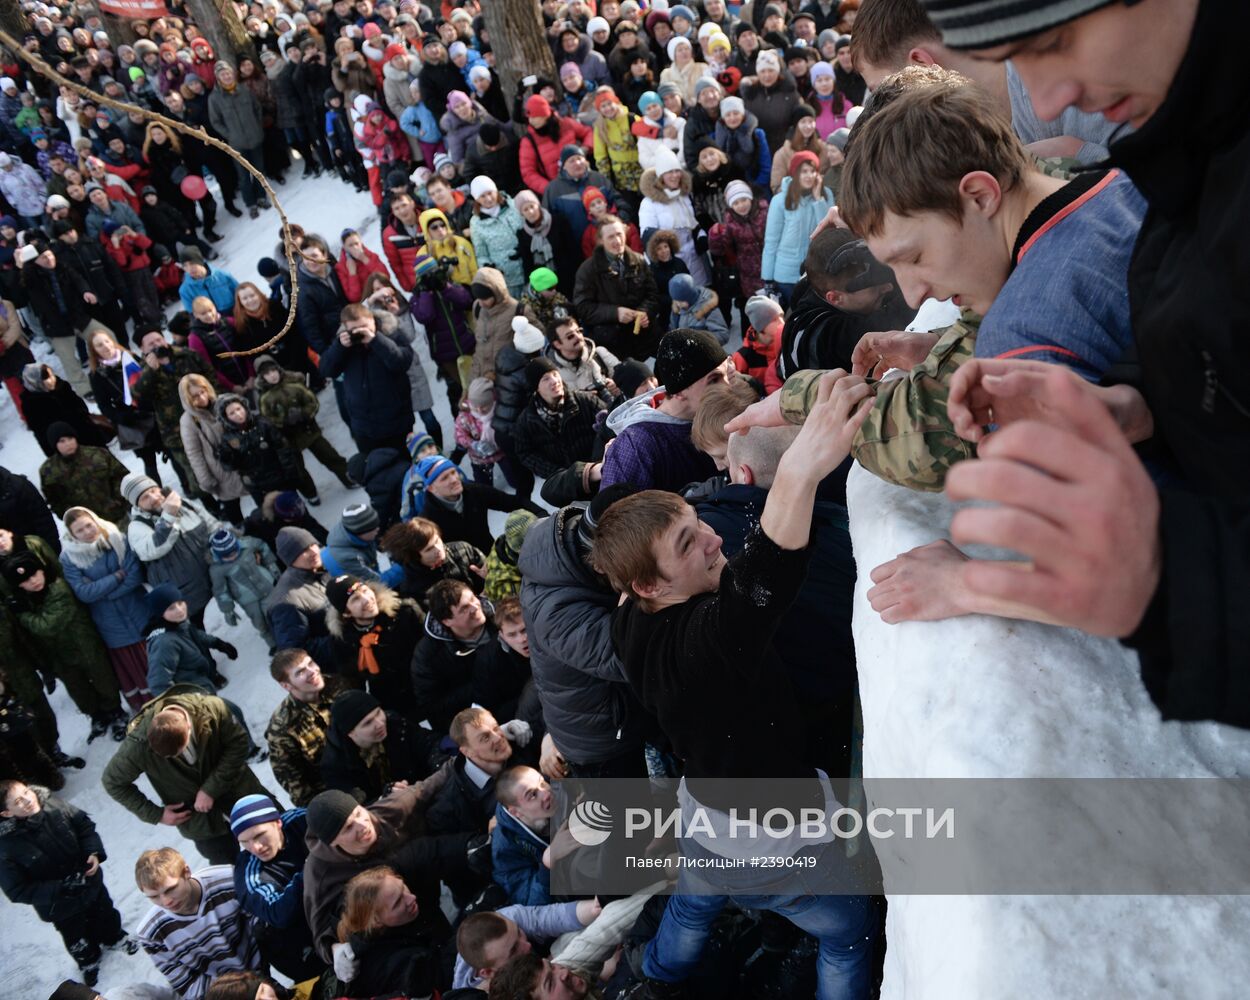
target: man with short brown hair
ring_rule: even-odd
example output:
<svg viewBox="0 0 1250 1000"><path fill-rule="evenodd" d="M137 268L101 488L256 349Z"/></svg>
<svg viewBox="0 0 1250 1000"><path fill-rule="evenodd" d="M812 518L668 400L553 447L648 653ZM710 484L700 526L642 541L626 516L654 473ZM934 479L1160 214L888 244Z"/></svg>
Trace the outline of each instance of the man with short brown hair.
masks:
<svg viewBox="0 0 1250 1000"><path fill-rule="evenodd" d="M270 749L270 762L276 780L288 792L294 805L303 807L324 787L320 764L330 723L330 708L335 696L343 687L343 680L338 676L326 677L317 663L302 649L287 649L277 652L271 662L271 674L287 694L274 712L264 735Z"/></svg>
<svg viewBox="0 0 1250 1000"><path fill-rule="evenodd" d="M223 700L192 685L176 685L144 707L128 726L128 733L102 775L105 790L128 810L145 822L177 827L212 864L228 864L234 860L238 847L229 831L229 812L237 798L254 793L268 794L248 766L249 736ZM134 783L140 775L148 776L160 803L152 802Z"/></svg>

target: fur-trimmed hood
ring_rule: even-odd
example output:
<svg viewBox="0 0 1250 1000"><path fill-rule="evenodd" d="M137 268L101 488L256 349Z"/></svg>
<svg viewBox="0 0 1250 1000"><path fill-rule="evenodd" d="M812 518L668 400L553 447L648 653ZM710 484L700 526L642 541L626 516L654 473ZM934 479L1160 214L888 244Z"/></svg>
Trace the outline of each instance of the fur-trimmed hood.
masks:
<svg viewBox="0 0 1250 1000"><path fill-rule="evenodd" d="M421 615L421 607L412 599L401 598L396 591L378 581L369 581L367 585L375 592L379 608L379 616L393 618L397 616L402 605L409 605ZM341 640L349 638L347 627L343 614L327 603L326 610L326 628L334 638Z"/></svg>
<svg viewBox="0 0 1250 1000"><path fill-rule="evenodd" d="M0 817L0 838L13 834L22 820L17 817ZM35 794L42 811L46 806L48 797L51 793L47 787L27 783L27 787Z"/></svg>
<svg viewBox="0 0 1250 1000"><path fill-rule="evenodd" d="M642 173L639 183L640 192L645 196L662 203L667 203L671 200L656 174L654 168L648 168ZM692 187L691 177L688 171L683 170L680 190L683 195L690 195Z"/></svg>

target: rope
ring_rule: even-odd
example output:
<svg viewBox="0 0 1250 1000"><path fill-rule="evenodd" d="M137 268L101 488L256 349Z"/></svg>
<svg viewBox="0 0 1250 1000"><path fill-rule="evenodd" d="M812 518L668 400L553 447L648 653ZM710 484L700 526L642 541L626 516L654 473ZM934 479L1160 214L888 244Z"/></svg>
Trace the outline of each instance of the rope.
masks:
<svg viewBox="0 0 1250 1000"><path fill-rule="evenodd" d="M197 140L222 151L252 174L259 183L281 218L283 246L288 265L291 287L290 306L285 324L275 336L265 343L251 350L225 352L216 356L222 358L257 355L267 351L280 341L294 325L298 295L298 283L296 257L301 252L295 247L290 231L290 224L277 196L264 175L230 146L210 135L202 128L196 128L169 118L159 113L137 105L117 100L95 92L86 87L59 74L40 55L25 50L20 42L4 31L0 29L0 43L6 46L38 74L66 87L95 104L106 106L123 113L137 113L167 129ZM243 86L243 82L237 79L236 69L236 86Z"/></svg>

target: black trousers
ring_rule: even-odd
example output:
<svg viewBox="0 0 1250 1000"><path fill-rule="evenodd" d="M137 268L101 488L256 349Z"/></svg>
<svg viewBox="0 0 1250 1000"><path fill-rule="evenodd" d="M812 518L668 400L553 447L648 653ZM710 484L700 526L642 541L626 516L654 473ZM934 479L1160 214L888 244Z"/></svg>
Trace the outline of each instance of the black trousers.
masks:
<svg viewBox="0 0 1250 1000"><path fill-rule="evenodd" d="M120 915L114 906L104 882L102 873L98 873L87 881L87 886L83 892L83 906L76 913L52 921L53 925L61 935L67 950L81 969L97 964L100 960L103 946L110 946L120 941L124 935Z"/></svg>
<svg viewBox="0 0 1250 1000"><path fill-rule="evenodd" d="M232 865L238 856L240 849L236 839L228 833L216 837L193 840L192 842L201 855L212 865Z"/></svg>

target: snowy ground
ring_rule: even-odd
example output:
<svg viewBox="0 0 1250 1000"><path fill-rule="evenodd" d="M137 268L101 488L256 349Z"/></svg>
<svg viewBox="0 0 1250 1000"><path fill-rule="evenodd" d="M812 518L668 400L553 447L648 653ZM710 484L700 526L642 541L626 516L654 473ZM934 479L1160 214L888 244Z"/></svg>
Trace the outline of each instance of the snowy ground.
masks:
<svg viewBox="0 0 1250 1000"><path fill-rule="evenodd" d="M870 570L899 553L945 536L955 507L940 495L914 493L885 483L857 466L848 484L853 542L859 571L854 624L864 723L864 773L870 797L873 778L1233 777L1250 775L1250 732L1213 724L1163 723L1142 687L1136 657L1117 643L1062 629L977 616L935 623L884 624L866 601ZM1028 996L1065 998L1244 997L1250 964L1250 900L1236 896L889 896L884 997L1004 999ZM1091 818L1108 852L1122 842L1121 831L1091 803ZM1199 845L1177 841L1175 851L1186 855Z"/></svg>
<svg viewBox="0 0 1250 1000"><path fill-rule="evenodd" d="M61 794L94 817L110 857L103 867L106 882L128 928L134 929L149 905L133 884L132 866L141 850L168 845L184 850L193 869L205 863L190 844L170 828L147 826L117 805L100 787L100 777L116 745L106 736L86 746L87 723L59 687L50 700L60 722L62 749L87 759L84 771L66 771L67 785ZM29 907L16 906L0 896L0 969L0 1000L43 1000L65 977L74 977L77 970L52 927L39 921ZM275 189L290 220L324 236L332 248L338 248L340 231L349 227L359 229L370 247L382 252L377 212L367 194L359 194L333 177L301 182L293 168L287 185ZM234 629L226 625L214 603L206 614L207 629L237 645L241 656L233 664L219 657L219 666L231 681L224 693L243 708L254 739L261 742L266 725L283 692L269 677L267 649L246 621ZM218 216L220 264L241 281L250 280L267 287L254 268L260 257L274 256L281 222L275 210L264 211L256 221L233 218L222 210ZM7 393L0 393L0 463L36 483L43 456L32 435L22 425ZM120 952L106 954L99 989L108 998L108 987L137 982L164 983L144 953L131 957ZM311 457L308 466L319 486L323 504L311 510L328 528L348 501L364 499L363 491L348 491ZM355 450L328 389L322 394L319 420L329 439L348 458ZM425 344L419 344L434 391L435 411L451 440L451 417L441 383L436 383ZM253 766L265 785L275 792L281 792L267 763ZM115 453L130 467L142 472L141 462L114 446ZM177 486L176 475L166 467L164 482ZM252 508L249 500L244 500L244 512Z"/></svg>

